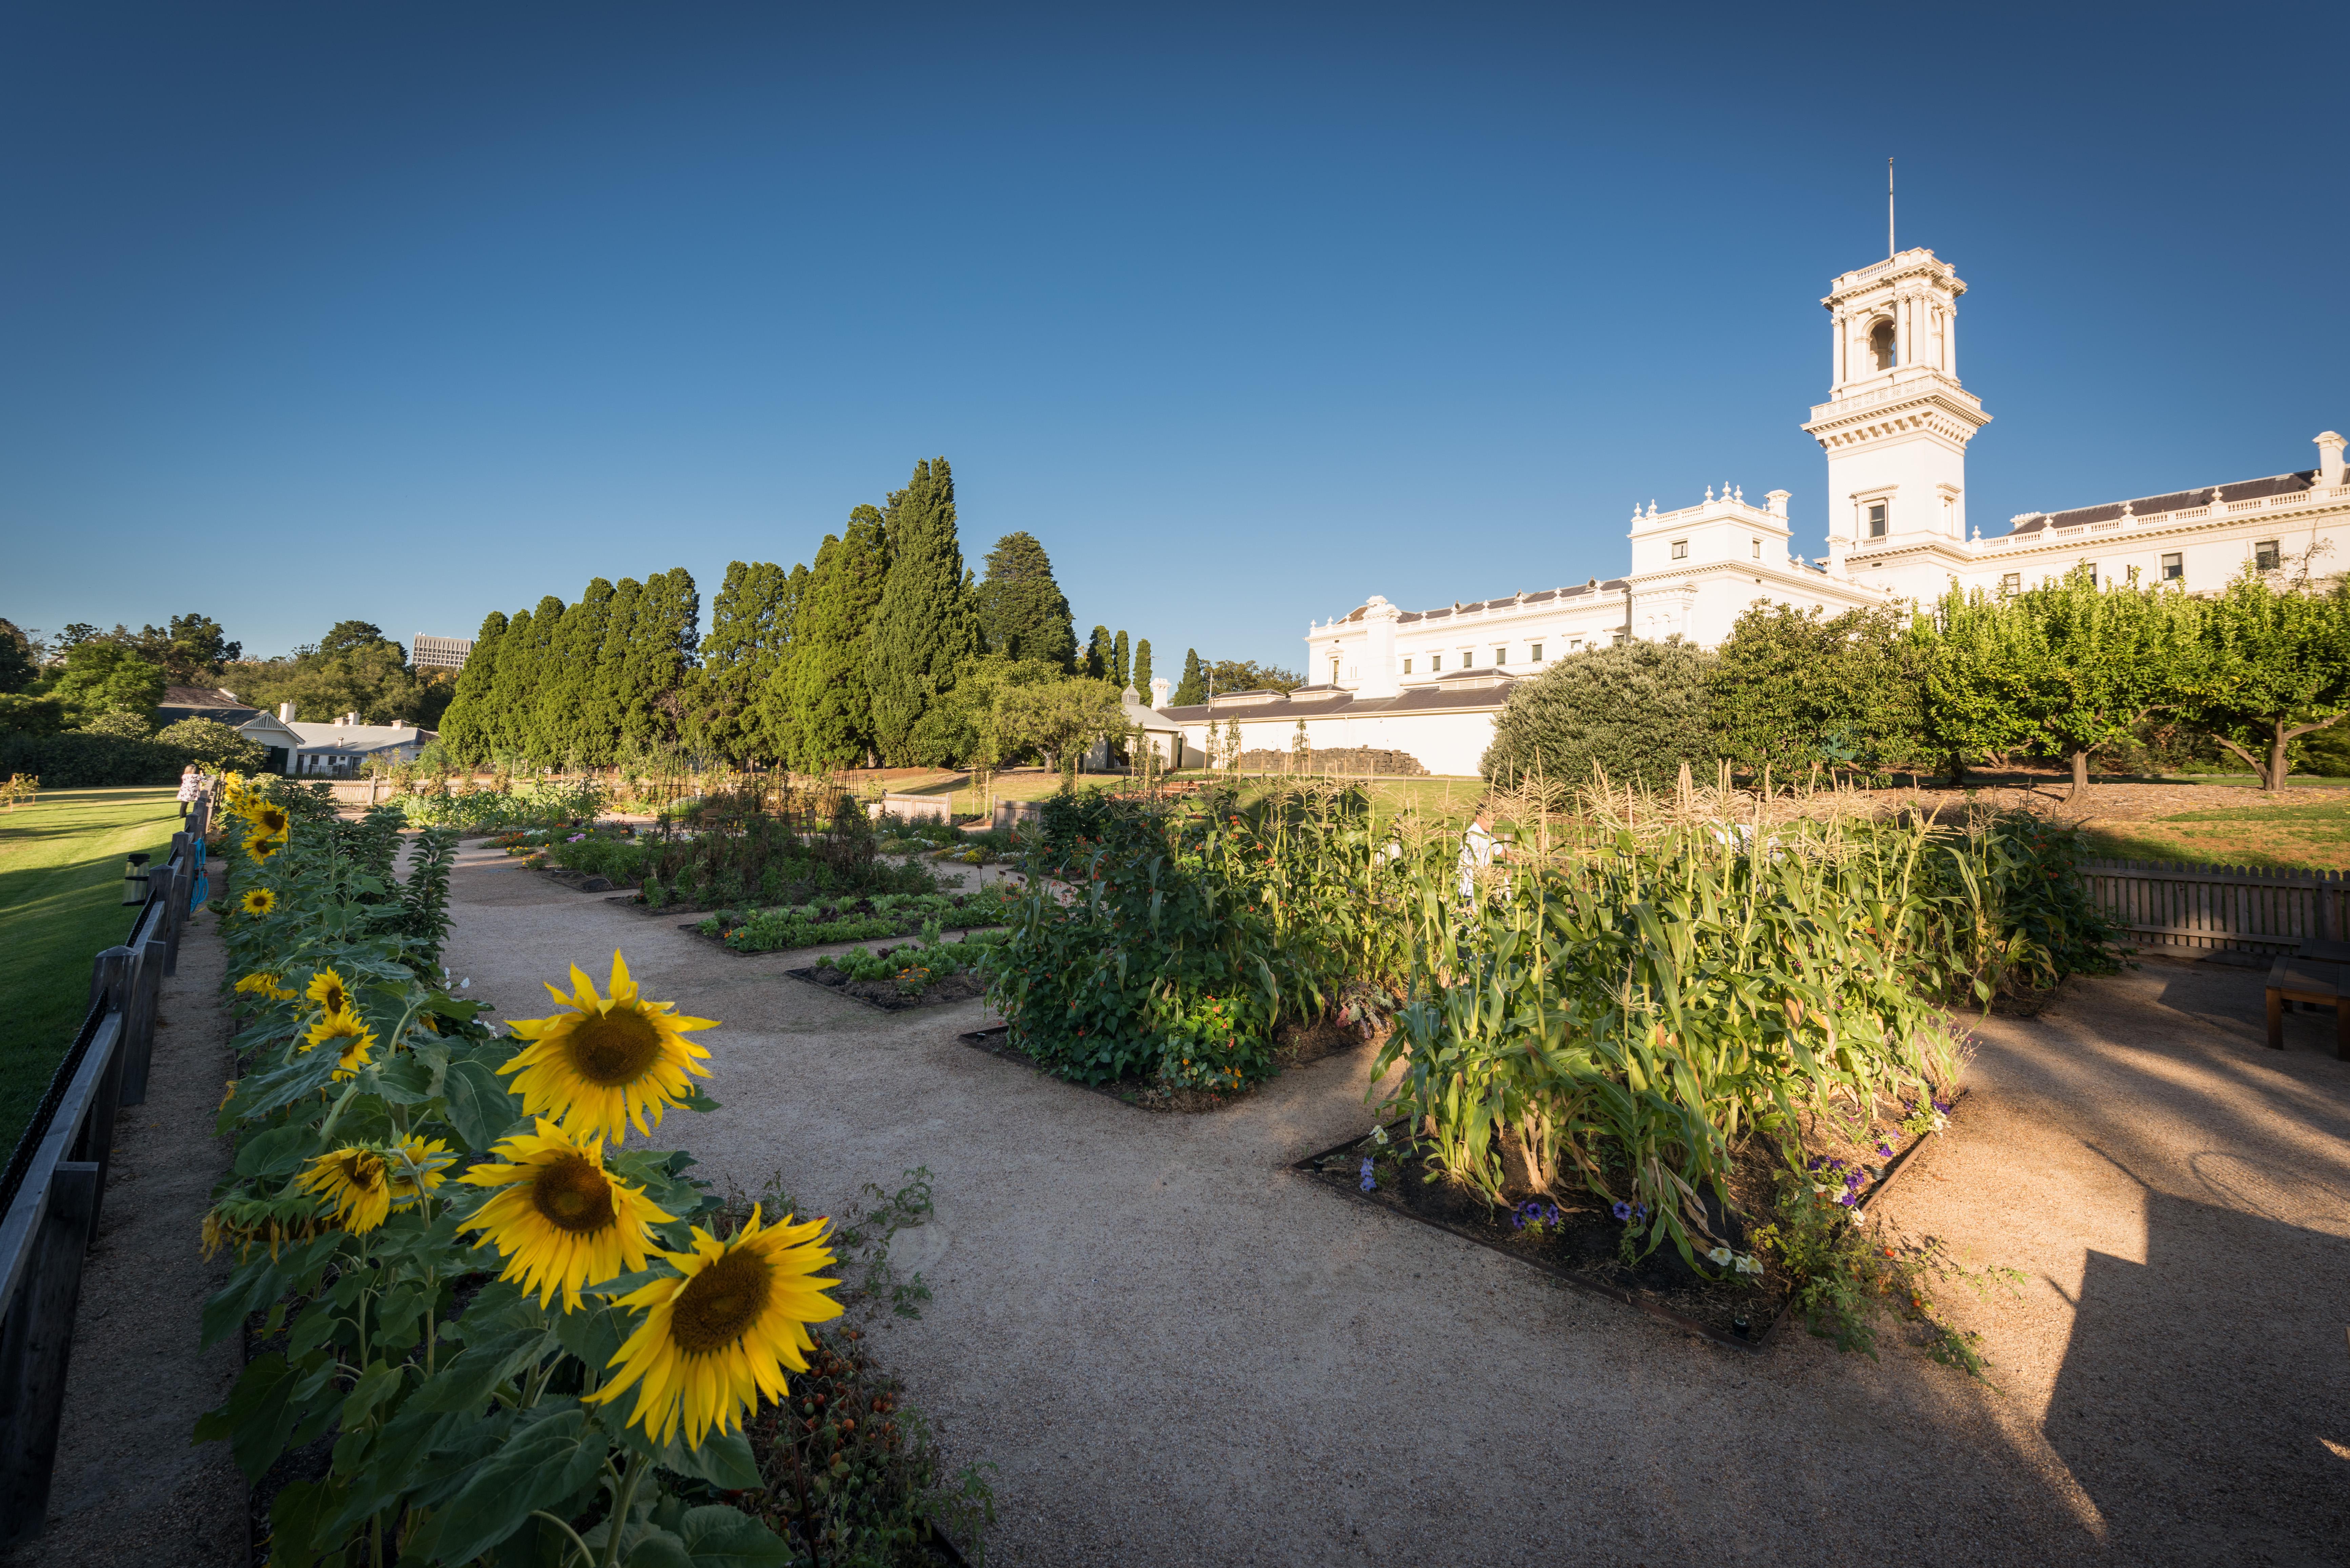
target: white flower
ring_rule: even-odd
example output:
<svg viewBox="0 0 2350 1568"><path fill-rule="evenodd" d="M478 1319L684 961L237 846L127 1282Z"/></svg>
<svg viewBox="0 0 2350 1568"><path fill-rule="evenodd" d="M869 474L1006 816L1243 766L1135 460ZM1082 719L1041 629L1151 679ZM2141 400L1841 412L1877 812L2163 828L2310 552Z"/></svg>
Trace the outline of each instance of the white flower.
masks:
<svg viewBox="0 0 2350 1568"><path fill-rule="evenodd" d="M1849 1212L1850 1219L1856 1224L1863 1222L1864 1217L1862 1210L1856 1205L1850 1208Z"/></svg>
<svg viewBox="0 0 2350 1568"><path fill-rule="evenodd" d="M1759 1261L1750 1254L1737 1256L1736 1262L1737 1272L1742 1274L1761 1274L1763 1269Z"/></svg>
<svg viewBox="0 0 2350 1568"><path fill-rule="evenodd" d="M1372 1139L1376 1145L1382 1147L1386 1146L1389 1140L1383 1127L1375 1127L1372 1135Z"/></svg>
<svg viewBox="0 0 2350 1568"><path fill-rule="evenodd" d="M1717 1246L1706 1254L1710 1262L1719 1266L1731 1264L1733 1255L1731 1250L1726 1246Z"/></svg>

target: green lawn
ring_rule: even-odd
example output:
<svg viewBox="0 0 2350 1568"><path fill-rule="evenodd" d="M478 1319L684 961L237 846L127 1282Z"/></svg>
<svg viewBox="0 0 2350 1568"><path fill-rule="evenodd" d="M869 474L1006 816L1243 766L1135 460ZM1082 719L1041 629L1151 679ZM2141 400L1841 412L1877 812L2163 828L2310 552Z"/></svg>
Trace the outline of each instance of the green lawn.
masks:
<svg viewBox="0 0 2350 1568"><path fill-rule="evenodd" d="M179 825L173 789L120 788L46 792L36 805L0 812L0 995L7 1001L0 1033L0 1151L13 1148L87 1012L91 958L123 940L137 912L120 904L126 855L144 851L161 862Z"/></svg>
<svg viewBox="0 0 2350 1568"><path fill-rule="evenodd" d="M2262 805L2249 803L2172 815L2142 822L2094 822L2084 829L2095 854L2104 857L2199 863L2267 868L2350 869L2350 803L2339 800L2322 804Z"/></svg>
<svg viewBox="0 0 2350 1568"><path fill-rule="evenodd" d="M1464 818L1486 790L1483 782L1476 778L1401 777L1365 781L1347 777L1337 782L1362 784L1370 790L1383 816L1409 805L1450 818ZM970 787L969 774L941 773L932 780L891 785L891 794L951 796L951 809L960 814L977 814L985 797ZM994 774L993 795L997 800L1036 800L1051 795L1060 787L1061 774L1045 769L1004 770ZM1077 789L1124 789L1131 783L1125 775L1078 774ZM1244 795L1253 795L1268 784L1290 781L1252 774L1241 780ZM1188 782L1224 776L1194 770L1173 775L1172 782Z"/></svg>

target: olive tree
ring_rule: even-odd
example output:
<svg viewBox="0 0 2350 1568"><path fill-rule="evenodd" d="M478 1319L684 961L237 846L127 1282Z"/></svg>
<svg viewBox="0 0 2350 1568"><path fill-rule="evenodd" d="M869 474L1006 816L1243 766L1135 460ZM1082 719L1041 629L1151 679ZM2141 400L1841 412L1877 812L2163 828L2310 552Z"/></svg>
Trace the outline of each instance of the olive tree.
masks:
<svg viewBox="0 0 2350 1568"><path fill-rule="evenodd" d="M2269 792L2285 788L2292 742L2336 723L2350 709L2350 591L2339 586L2325 594L2272 587L2248 566L2203 612L2186 708L2190 722L2252 768Z"/></svg>

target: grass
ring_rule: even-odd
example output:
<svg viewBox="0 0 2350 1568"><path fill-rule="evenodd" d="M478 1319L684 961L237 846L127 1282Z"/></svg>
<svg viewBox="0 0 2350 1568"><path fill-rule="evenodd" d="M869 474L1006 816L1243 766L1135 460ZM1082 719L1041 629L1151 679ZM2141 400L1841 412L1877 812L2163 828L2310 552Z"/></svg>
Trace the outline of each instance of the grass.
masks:
<svg viewBox="0 0 2350 1568"><path fill-rule="evenodd" d="M2181 813L2139 822L2090 824L2085 830L2095 855L2107 857L2214 864L2264 868L2350 869L2350 800L2312 805L2241 805Z"/></svg>
<svg viewBox="0 0 2350 1568"><path fill-rule="evenodd" d="M160 864L179 825L173 789L140 788L50 792L32 805L0 813L0 996L6 997L5 1023L0 1026L0 1149L13 1149L87 1011L91 958L125 939L137 910L120 905L125 855L144 851Z"/></svg>
<svg viewBox="0 0 2350 1568"><path fill-rule="evenodd" d="M1453 822L1464 822L1486 786L1477 778L1414 777L1364 781L1343 775L1343 782L1365 784L1383 817L1410 805ZM1044 769L1003 770L994 775L993 794L997 800L1038 800L1056 793L1062 781L1059 773ZM892 794L951 796L953 812L976 814L985 797L969 787L969 774L951 774L914 786L892 785ZM1131 783L1125 775L1080 774L1076 782L1078 789L1124 789ZM1251 774L1243 779L1244 798L1251 798L1274 784L1300 782L1297 778ZM1169 775L1169 782L1179 784L1224 776L1199 769Z"/></svg>

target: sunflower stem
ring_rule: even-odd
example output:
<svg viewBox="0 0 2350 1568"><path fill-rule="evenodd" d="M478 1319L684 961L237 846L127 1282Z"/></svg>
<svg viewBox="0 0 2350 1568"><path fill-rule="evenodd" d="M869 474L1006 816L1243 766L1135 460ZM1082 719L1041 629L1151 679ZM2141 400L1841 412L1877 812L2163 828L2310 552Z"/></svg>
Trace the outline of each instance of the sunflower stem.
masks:
<svg viewBox="0 0 2350 1568"><path fill-rule="evenodd" d="M552 1523L568 1538L571 1546L577 1549L580 1562L593 1568L595 1561L594 1554L576 1531L565 1521L544 1510L534 1510L530 1517L545 1520Z"/></svg>
<svg viewBox="0 0 2350 1568"><path fill-rule="evenodd" d="M621 1544L635 1491L651 1460L639 1457L626 1470L616 1490L614 1508L609 1518L603 1568L614 1568L619 1562Z"/></svg>

